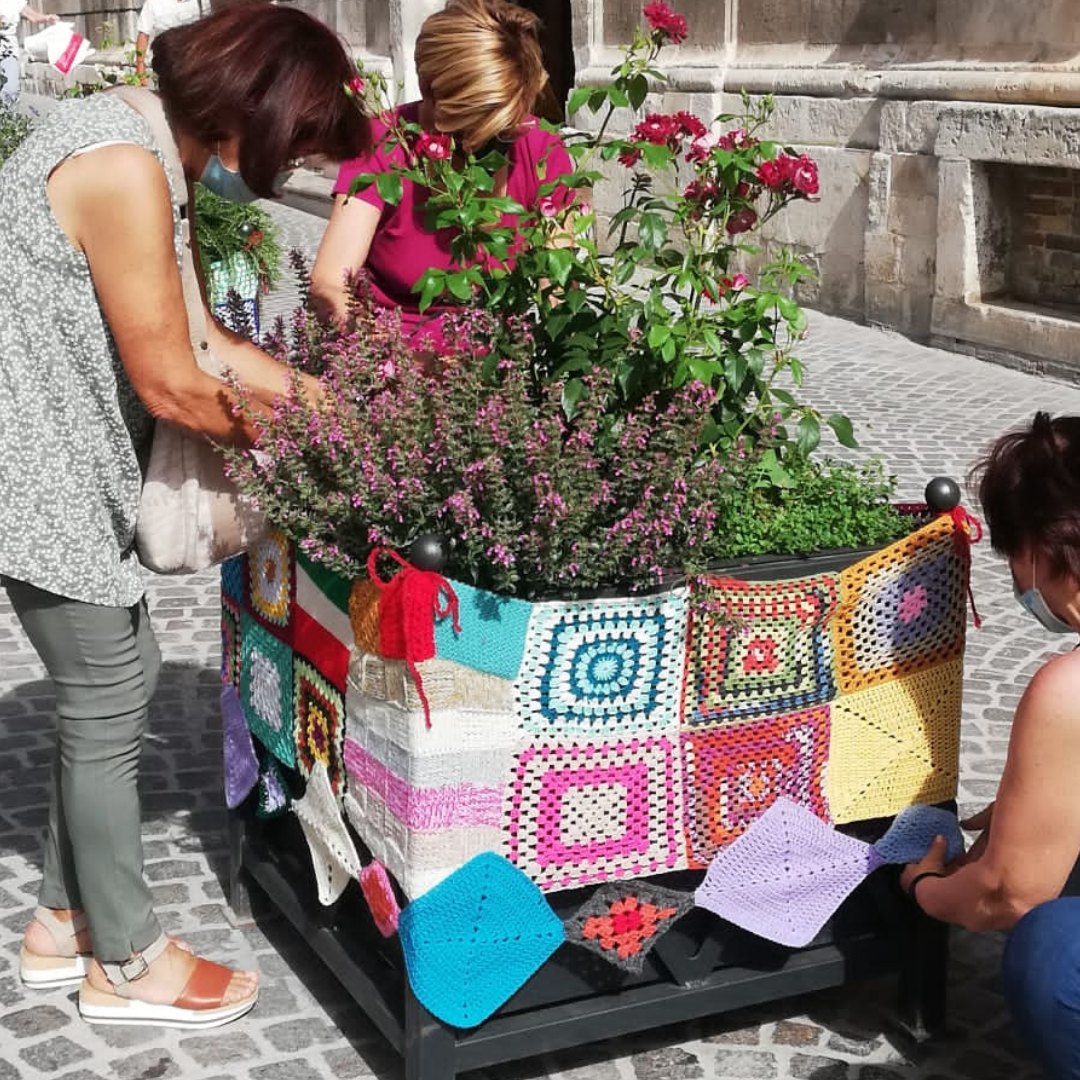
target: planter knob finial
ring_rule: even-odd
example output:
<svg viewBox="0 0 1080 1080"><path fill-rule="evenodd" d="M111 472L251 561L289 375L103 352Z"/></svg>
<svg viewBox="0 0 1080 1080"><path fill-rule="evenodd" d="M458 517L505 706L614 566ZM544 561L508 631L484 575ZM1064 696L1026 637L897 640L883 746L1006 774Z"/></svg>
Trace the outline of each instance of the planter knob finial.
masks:
<svg viewBox="0 0 1080 1080"><path fill-rule="evenodd" d="M417 569L441 573L447 564L449 552L446 537L440 534L432 533L427 533L417 537L410 546L408 556L409 562Z"/></svg>
<svg viewBox="0 0 1080 1080"><path fill-rule="evenodd" d="M960 503L962 494L959 485L951 478L947 476L936 476L930 480L926 486L924 494L925 500L930 509L936 512L943 513L951 511Z"/></svg>

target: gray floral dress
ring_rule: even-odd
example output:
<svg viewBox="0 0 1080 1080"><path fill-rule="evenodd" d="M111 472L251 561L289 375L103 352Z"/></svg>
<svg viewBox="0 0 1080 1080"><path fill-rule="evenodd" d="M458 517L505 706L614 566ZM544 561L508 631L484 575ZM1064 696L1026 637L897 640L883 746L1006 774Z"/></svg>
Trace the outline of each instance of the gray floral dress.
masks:
<svg viewBox="0 0 1080 1080"><path fill-rule="evenodd" d="M116 97L103 93L91 98L62 102L0 169L0 573L63 597L101 605L130 607L144 595L143 577L134 549L135 522L142 479L140 465L152 432L152 420L132 390L97 298L85 256L74 249L54 218L45 189L52 170L73 153L102 142L134 143L161 155L143 118ZM172 190L175 247L179 265L183 242L179 205Z"/></svg>

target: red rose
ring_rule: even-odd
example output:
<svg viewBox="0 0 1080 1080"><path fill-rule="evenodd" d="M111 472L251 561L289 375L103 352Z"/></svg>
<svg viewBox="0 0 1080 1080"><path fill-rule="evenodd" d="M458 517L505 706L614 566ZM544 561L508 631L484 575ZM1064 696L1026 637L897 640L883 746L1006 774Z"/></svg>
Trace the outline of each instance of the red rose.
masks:
<svg viewBox="0 0 1080 1080"><path fill-rule="evenodd" d="M674 119L679 123L682 133L695 139L707 135L707 129L705 125L697 116L685 111L680 111L674 114Z"/></svg>
<svg viewBox="0 0 1080 1080"><path fill-rule="evenodd" d="M747 147L753 145L755 141L751 139L747 131L740 128L723 134L718 140L718 146L722 149L729 151Z"/></svg>
<svg viewBox="0 0 1080 1080"><path fill-rule="evenodd" d="M805 196L812 196L817 194L819 190L819 180L817 164L805 154L796 159L787 159L791 162L790 171L790 182L797 192Z"/></svg>
<svg viewBox="0 0 1080 1080"><path fill-rule="evenodd" d="M735 212L727 221L726 230L729 235L736 235L750 230L757 223L757 214L753 209L746 207Z"/></svg>
<svg viewBox="0 0 1080 1080"><path fill-rule="evenodd" d="M645 141L658 145L667 145L676 144L682 135L682 128L677 117L660 114L648 114L635 128L631 137L640 141Z"/></svg>
<svg viewBox="0 0 1080 1080"><path fill-rule="evenodd" d="M351 98L355 98L360 97L364 94L365 86L363 79L359 76L355 76L349 82L345 84L345 94Z"/></svg>
<svg viewBox="0 0 1080 1080"><path fill-rule="evenodd" d="M423 133L417 141L416 146L416 152L420 157L435 161L440 161L449 159L452 153L452 141L450 136L445 134L437 134Z"/></svg>
<svg viewBox="0 0 1080 1080"><path fill-rule="evenodd" d="M775 159L763 161L757 169L757 179L767 188L773 191L781 191L790 178L790 171L785 163L787 159L782 156Z"/></svg>
<svg viewBox="0 0 1080 1080"><path fill-rule="evenodd" d="M660 0L655 0L644 7L643 14L653 32L675 44L680 44L688 35L688 26L685 17L676 13Z"/></svg>
<svg viewBox="0 0 1080 1080"><path fill-rule="evenodd" d="M627 168L631 168L635 166L642 157L642 152L639 148L627 146L623 148L618 155L618 161Z"/></svg>

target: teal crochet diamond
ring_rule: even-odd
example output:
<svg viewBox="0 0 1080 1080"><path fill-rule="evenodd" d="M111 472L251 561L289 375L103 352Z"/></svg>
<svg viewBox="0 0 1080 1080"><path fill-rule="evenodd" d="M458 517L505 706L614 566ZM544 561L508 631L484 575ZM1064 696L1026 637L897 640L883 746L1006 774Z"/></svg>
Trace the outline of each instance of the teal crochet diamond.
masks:
<svg viewBox="0 0 1080 1080"><path fill-rule="evenodd" d="M505 859L491 852L476 856L449 877L405 907L400 916L399 931L410 984L417 999L437 1018L457 1028L472 1028L488 1018L536 972L565 939L565 929L536 885Z"/></svg>

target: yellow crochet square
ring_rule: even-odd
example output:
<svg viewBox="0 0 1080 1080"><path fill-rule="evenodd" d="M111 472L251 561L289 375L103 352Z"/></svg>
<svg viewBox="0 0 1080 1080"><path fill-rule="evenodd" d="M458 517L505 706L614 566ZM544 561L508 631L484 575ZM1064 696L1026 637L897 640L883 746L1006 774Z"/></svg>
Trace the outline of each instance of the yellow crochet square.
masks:
<svg viewBox="0 0 1080 1080"><path fill-rule="evenodd" d="M955 659L916 673L835 699L831 706L830 756L826 779L827 802L835 824L893 815L913 803L933 803L955 797L958 781L962 678L962 659Z"/></svg>
<svg viewBox="0 0 1080 1080"><path fill-rule="evenodd" d="M965 641L968 568L966 548L953 540L956 527L950 517L942 516L914 533L846 568L841 574L841 601L832 624L837 687L841 693L852 693L962 656Z"/></svg>

